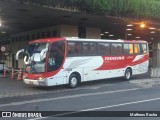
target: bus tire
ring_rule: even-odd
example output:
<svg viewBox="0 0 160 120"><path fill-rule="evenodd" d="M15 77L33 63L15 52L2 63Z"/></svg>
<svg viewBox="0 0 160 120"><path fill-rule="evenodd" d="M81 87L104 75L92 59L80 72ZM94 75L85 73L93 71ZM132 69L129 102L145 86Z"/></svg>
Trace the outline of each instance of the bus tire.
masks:
<svg viewBox="0 0 160 120"><path fill-rule="evenodd" d="M79 82L78 77L77 75L73 73L73 74L70 75L69 80L69 87L72 88L76 88L77 87Z"/></svg>
<svg viewBox="0 0 160 120"><path fill-rule="evenodd" d="M131 69L127 68L125 72L125 77L124 75L125 80L130 80L132 76L132 72Z"/></svg>

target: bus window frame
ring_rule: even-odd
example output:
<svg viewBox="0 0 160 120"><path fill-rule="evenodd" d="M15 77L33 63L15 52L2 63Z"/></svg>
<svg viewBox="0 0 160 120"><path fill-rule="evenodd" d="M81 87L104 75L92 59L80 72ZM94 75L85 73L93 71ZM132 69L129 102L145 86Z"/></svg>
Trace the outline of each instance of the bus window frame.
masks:
<svg viewBox="0 0 160 120"><path fill-rule="evenodd" d="M140 46L140 50L141 54L146 54L148 51L148 47L147 43L140 43L139 42ZM145 51L147 52L144 52L143 47L144 44L146 45L146 50Z"/></svg>
<svg viewBox="0 0 160 120"><path fill-rule="evenodd" d="M76 57L83 56L83 46L81 41L67 41L66 46L66 56L69 57ZM78 54L69 54L68 51L68 44L69 42L74 43L80 43L82 45L80 45L81 47L81 51L80 52L82 53Z"/></svg>
<svg viewBox="0 0 160 120"><path fill-rule="evenodd" d="M134 51L134 43L124 42L126 43L123 43L123 49L122 54L127 55L131 55L135 54ZM124 53L124 44L131 44L133 45L132 51L133 49L133 53Z"/></svg>
<svg viewBox="0 0 160 120"><path fill-rule="evenodd" d="M141 48L140 44L142 43L133 43L134 45L133 50L134 50L134 54L137 55L141 55L142 54L141 52ZM139 46L139 53L135 53L135 47L134 49L135 45L136 44L140 45Z"/></svg>
<svg viewBox="0 0 160 120"><path fill-rule="evenodd" d="M94 42L87 41L83 41L82 44L82 52L83 56L97 56L98 55L97 44L99 42L96 42L92 41ZM94 43L95 45L95 49L96 49L94 54L88 54L84 53L84 43Z"/></svg>
<svg viewBox="0 0 160 120"><path fill-rule="evenodd" d="M110 42L110 55L113 56L118 56L123 55L123 43L121 42ZM120 54L116 54L118 53L114 54L112 52L112 44L122 44L122 48L120 49L122 49Z"/></svg>
<svg viewBox="0 0 160 120"><path fill-rule="evenodd" d="M107 56L111 56L112 55L111 52L111 42L101 42L97 42L97 55ZM98 54L99 50L98 49L98 45L99 43L102 44L109 44L109 54Z"/></svg>

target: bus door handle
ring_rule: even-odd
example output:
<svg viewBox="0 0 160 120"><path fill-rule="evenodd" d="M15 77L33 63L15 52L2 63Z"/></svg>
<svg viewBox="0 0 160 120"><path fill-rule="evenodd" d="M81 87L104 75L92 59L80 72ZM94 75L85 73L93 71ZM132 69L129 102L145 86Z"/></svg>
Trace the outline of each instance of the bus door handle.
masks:
<svg viewBox="0 0 160 120"><path fill-rule="evenodd" d="M87 73L83 75L88 75L88 73Z"/></svg>

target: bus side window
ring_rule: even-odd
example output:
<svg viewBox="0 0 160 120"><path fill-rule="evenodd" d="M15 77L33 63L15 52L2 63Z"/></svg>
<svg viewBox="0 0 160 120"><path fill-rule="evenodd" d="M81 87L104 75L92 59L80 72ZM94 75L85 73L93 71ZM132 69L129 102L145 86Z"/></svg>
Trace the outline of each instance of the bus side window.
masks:
<svg viewBox="0 0 160 120"><path fill-rule="evenodd" d="M123 52L126 54L133 54L133 44L125 44L127 43L123 44Z"/></svg>
<svg viewBox="0 0 160 120"><path fill-rule="evenodd" d="M129 44L129 53L132 54L133 54L133 44Z"/></svg>
<svg viewBox="0 0 160 120"><path fill-rule="evenodd" d="M146 53L147 51L147 44L141 44L141 53Z"/></svg>
<svg viewBox="0 0 160 120"><path fill-rule="evenodd" d="M91 43L89 42L87 43L83 43L83 54L89 55L93 55L96 54L96 50L97 52L96 47L96 43L92 43L91 41Z"/></svg>
<svg viewBox="0 0 160 120"><path fill-rule="evenodd" d="M81 54L82 50L82 46L80 42L76 42L75 47L75 53L77 54Z"/></svg>
<svg viewBox="0 0 160 120"><path fill-rule="evenodd" d="M134 44L134 52L135 54L139 54L140 52L140 45L138 44Z"/></svg>
<svg viewBox="0 0 160 120"><path fill-rule="evenodd" d="M122 45L118 46L117 47L117 54L122 54Z"/></svg>
<svg viewBox="0 0 160 120"><path fill-rule="evenodd" d="M91 46L90 50L90 54L97 54L96 51L97 53L96 43L90 43L90 48Z"/></svg>
<svg viewBox="0 0 160 120"><path fill-rule="evenodd" d="M115 55L118 54L122 54L122 44L120 43L112 43L111 46L111 53Z"/></svg>
<svg viewBox="0 0 160 120"><path fill-rule="evenodd" d="M127 44L123 44L123 53L128 54L129 52L129 47L128 49L129 45Z"/></svg>
<svg viewBox="0 0 160 120"><path fill-rule="evenodd" d="M68 54L69 56L76 55L80 55L82 51L82 47L81 42L68 42Z"/></svg>
<svg viewBox="0 0 160 120"><path fill-rule="evenodd" d="M98 54L103 55L109 55L110 53L110 44L108 43L98 43L97 46Z"/></svg>
<svg viewBox="0 0 160 120"><path fill-rule="evenodd" d="M68 42L68 54L70 55L74 53L74 49L75 43L72 42Z"/></svg>

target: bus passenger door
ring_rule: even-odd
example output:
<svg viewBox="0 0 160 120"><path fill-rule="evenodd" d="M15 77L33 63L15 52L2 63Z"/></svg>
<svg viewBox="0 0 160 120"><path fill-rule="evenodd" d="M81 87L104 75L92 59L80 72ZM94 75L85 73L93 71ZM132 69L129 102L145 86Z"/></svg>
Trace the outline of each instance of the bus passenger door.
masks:
<svg viewBox="0 0 160 120"><path fill-rule="evenodd" d="M134 44L134 50L135 58L133 62L134 68L133 74L141 74L143 70L142 69L141 65L142 63L142 59L143 55L141 53L140 44Z"/></svg>
<svg viewBox="0 0 160 120"><path fill-rule="evenodd" d="M149 61L149 57L148 53L147 44L140 44L141 50L141 55L142 55L139 67L139 73L144 73L148 72Z"/></svg>

